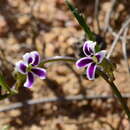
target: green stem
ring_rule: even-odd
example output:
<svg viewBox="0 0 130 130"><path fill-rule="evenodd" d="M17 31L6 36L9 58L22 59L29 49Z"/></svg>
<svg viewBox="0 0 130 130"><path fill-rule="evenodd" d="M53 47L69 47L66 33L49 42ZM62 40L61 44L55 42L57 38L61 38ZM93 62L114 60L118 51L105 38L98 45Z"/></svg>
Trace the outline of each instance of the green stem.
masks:
<svg viewBox="0 0 130 130"><path fill-rule="evenodd" d="M43 66L47 63L60 61L71 62L76 62L77 59L72 57L64 56L54 56L56 57L49 58L42 61L41 62L39 66L40 67L45 67Z"/></svg>
<svg viewBox="0 0 130 130"><path fill-rule="evenodd" d="M122 107L126 113L128 117L129 121L130 119L130 112L128 106L127 107L126 103L123 98L120 92L116 86L113 81L109 81L109 79L107 75L103 72L98 69L96 70L97 74L101 75L104 80L110 85L113 92L119 100L122 106Z"/></svg>

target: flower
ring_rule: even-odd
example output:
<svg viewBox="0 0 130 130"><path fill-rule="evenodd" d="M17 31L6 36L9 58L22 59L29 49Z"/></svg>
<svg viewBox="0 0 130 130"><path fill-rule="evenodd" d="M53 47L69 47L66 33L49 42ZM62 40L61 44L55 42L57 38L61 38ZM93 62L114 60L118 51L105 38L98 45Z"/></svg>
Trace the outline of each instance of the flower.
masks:
<svg viewBox="0 0 130 130"><path fill-rule="evenodd" d="M42 68L38 67L38 66L40 62L40 56L38 52L36 51L34 51L30 53L25 53L27 54L23 55L23 60L20 61L16 63L16 71L20 72L22 74L27 75L26 80L24 84L24 88L25 87L31 88L34 82L35 76L39 77L41 79L45 79L46 77L46 70Z"/></svg>
<svg viewBox="0 0 130 130"><path fill-rule="evenodd" d="M82 68L87 67L86 72L86 76L87 76L89 80L94 80L95 78L95 73L96 69L98 66L103 60L105 56L106 52L106 50L102 50L98 52L95 51L96 42L90 41L86 41L83 46L83 51L86 56L87 57L84 57L78 60L76 63L77 68Z"/></svg>

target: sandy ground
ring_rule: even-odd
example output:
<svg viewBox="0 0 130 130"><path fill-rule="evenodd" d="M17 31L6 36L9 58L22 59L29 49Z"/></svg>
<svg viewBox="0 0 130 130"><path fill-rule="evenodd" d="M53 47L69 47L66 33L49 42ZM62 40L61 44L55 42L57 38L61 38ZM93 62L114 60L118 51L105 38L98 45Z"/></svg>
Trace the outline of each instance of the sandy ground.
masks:
<svg viewBox="0 0 130 130"><path fill-rule="evenodd" d="M76 50L76 43L83 41L84 33L65 4L63 0L36 0L38 1L30 0L2 0L0 3L0 48L4 53L4 57L0 52L0 62L1 70L5 75L9 84L12 85L14 82L11 76L11 72L13 69L13 65L19 60L25 52L36 50L40 53L41 57L44 58L58 55L75 56L78 54L78 47ZM9 126L9 130L115 130L129 130L129 127L127 119L116 99L111 99L105 100L99 99L97 100L86 100L69 102L55 103L47 103L30 106L23 108L0 113L0 130L4 127ZM100 77L93 81L89 81L84 77L80 75L84 72L76 69L75 65L71 64L67 64L60 62L61 63L48 64L47 68L48 74L47 79L42 81L37 79L32 89L22 88L21 89L19 94L10 98L0 102L0 106L10 104L21 101L25 101L29 99L38 99L44 97L65 96L83 94L90 96L97 95L108 95L112 94L111 90L108 84ZM123 93L130 93L129 82L130 84L129 76L125 62L122 53L122 47L119 41L111 59L117 64L117 68L114 73L116 78L115 82L119 89ZM125 1L123 3L119 1L114 9L114 15L109 24L114 28L115 32L118 31L129 12L129 2ZM82 2L74 0L75 5L88 17L87 22L90 26L92 30L101 36L103 36L102 32L99 33L96 22L94 18L94 1L90 1ZM112 2L105 0L100 1L99 19L101 28L103 28L105 16ZM114 38L110 32L107 32L105 38L107 45L107 51L110 47ZM128 53L129 51L129 44L128 46Z"/></svg>

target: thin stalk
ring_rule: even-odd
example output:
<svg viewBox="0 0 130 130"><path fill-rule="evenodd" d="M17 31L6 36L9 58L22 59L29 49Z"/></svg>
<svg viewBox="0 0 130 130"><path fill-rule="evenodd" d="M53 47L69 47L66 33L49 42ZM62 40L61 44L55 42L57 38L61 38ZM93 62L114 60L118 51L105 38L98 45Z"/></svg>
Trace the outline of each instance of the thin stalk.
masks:
<svg viewBox="0 0 130 130"><path fill-rule="evenodd" d="M72 57L64 56L54 56L56 57L49 58L42 61L41 62L39 66L42 67L44 67L45 64L48 63L60 61L71 62L76 62L77 59Z"/></svg>
<svg viewBox="0 0 130 130"><path fill-rule="evenodd" d="M101 75L104 80L109 84L112 90L115 95L119 100L122 106L122 107L126 113L128 117L129 121L130 119L130 111L127 105L122 96L120 92L116 86L113 81L109 81L109 79L107 75L103 72L98 69L96 70L97 74Z"/></svg>

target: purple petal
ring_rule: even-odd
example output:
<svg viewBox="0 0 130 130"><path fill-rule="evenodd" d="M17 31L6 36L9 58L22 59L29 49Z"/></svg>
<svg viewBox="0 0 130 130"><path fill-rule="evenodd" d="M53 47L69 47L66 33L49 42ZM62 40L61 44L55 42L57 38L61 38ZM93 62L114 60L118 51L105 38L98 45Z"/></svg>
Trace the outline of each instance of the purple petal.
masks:
<svg viewBox="0 0 130 130"><path fill-rule="evenodd" d="M27 54L23 55L23 58L26 63L27 64L31 64L33 61L33 57L31 53L25 53Z"/></svg>
<svg viewBox="0 0 130 130"><path fill-rule="evenodd" d="M79 68L86 67L92 62L93 62L92 58L90 57L86 57L79 59L76 63L76 67Z"/></svg>
<svg viewBox="0 0 130 130"><path fill-rule="evenodd" d="M89 52L89 44L86 42L85 41L83 48L84 54L85 54L88 56L92 54Z"/></svg>
<svg viewBox="0 0 130 130"><path fill-rule="evenodd" d="M86 74L89 80L94 80L95 78L95 72L97 65L95 63L91 63L91 65L90 63L86 71Z"/></svg>
<svg viewBox="0 0 130 130"><path fill-rule="evenodd" d="M83 51L86 56L90 56L90 55L95 53L95 50L96 42L91 41L87 41L84 43L83 50Z"/></svg>
<svg viewBox="0 0 130 130"><path fill-rule="evenodd" d="M41 68L37 68L39 67L36 68L32 68L31 71L37 76L41 79L45 79L46 77L46 70Z"/></svg>
<svg viewBox="0 0 130 130"><path fill-rule="evenodd" d="M23 61L20 61L16 63L16 71L17 71L23 74L26 74L26 69L27 67Z"/></svg>
<svg viewBox="0 0 130 130"><path fill-rule="evenodd" d="M34 65L35 66L39 64L40 60L40 56L38 52L36 51L31 52L32 56L33 54L33 60L34 58L32 65Z"/></svg>
<svg viewBox="0 0 130 130"><path fill-rule="evenodd" d="M25 84L24 82L24 87L31 88L34 82L34 75L30 72L28 72L27 76Z"/></svg>
<svg viewBox="0 0 130 130"><path fill-rule="evenodd" d="M96 58L97 57L99 65L101 63L104 58L106 54L106 52L107 51L103 50L95 54Z"/></svg>

